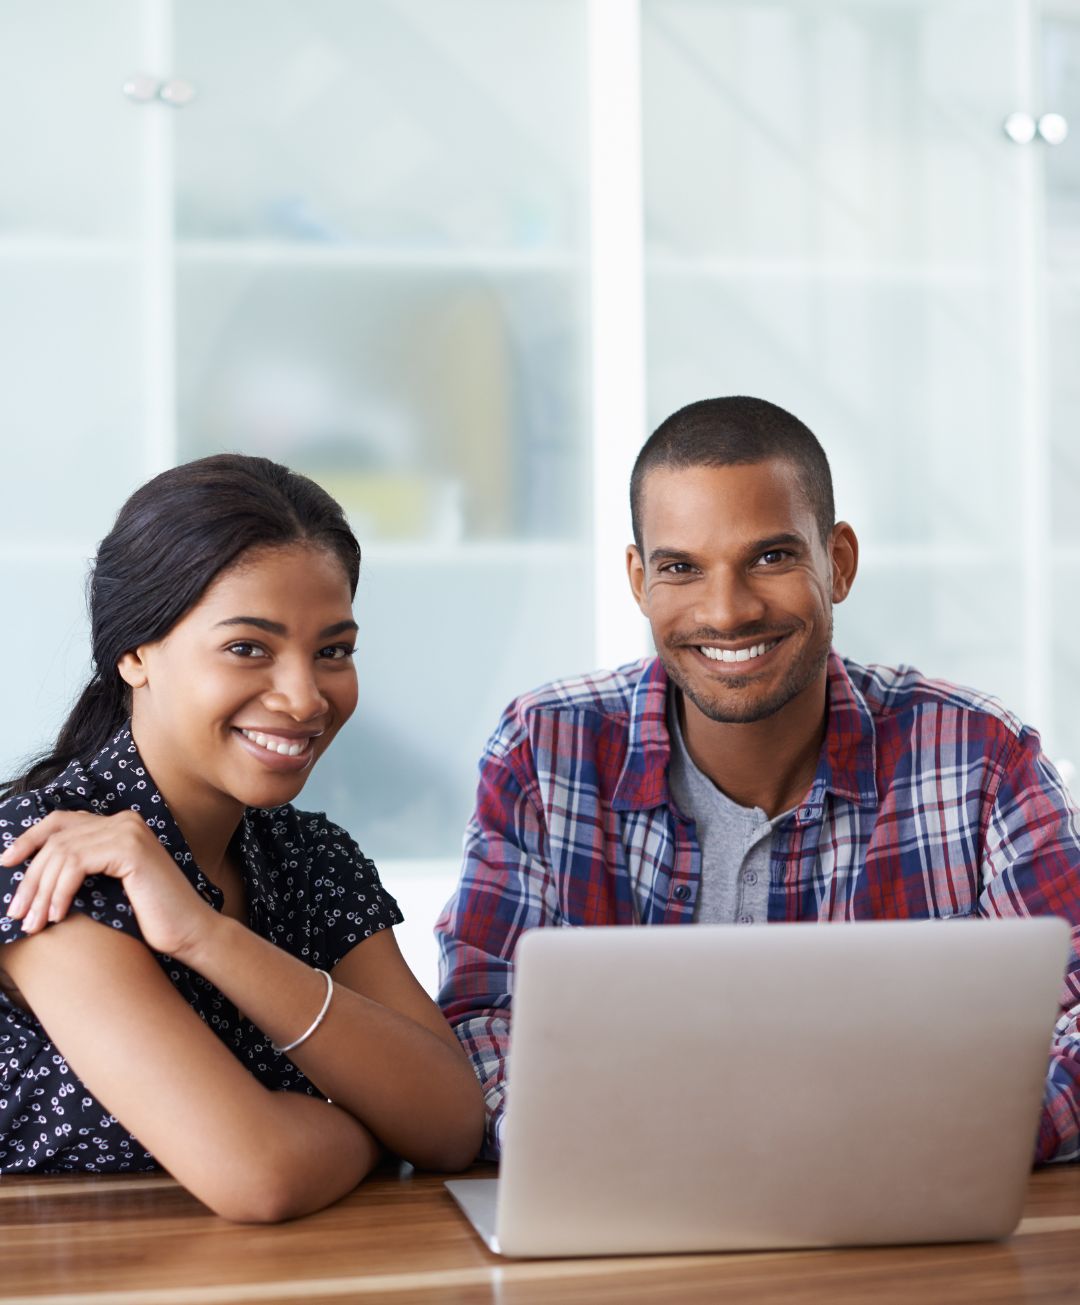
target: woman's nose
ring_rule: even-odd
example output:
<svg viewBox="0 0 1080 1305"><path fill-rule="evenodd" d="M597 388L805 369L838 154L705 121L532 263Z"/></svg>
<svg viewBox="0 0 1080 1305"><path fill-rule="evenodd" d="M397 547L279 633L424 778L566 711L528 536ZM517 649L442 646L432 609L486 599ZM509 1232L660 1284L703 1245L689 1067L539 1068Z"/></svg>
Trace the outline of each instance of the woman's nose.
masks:
<svg viewBox="0 0 1080 1305"><path fill-rule="evenodd" d="M287 715L299 722L312 720L325 712L329 703L318 686L312 667L279 667L272 686L263 696L264 703L269 710Z"/></svg>

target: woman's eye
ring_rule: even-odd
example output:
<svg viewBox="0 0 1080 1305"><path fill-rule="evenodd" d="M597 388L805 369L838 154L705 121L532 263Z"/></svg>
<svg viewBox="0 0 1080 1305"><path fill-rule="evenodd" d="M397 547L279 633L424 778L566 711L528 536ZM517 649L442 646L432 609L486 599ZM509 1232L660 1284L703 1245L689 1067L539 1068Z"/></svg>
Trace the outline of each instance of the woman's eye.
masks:
<svg viewBox="0 0 1080 1305"><path fill-rule="evenodd" d="M321 659L342 661L352 657L355 650L352 645L344 644L326 646L320 650L318 655Z"/></svg>
<svg viewBox="0 0 1080 1305"><path fill-rule="evenodd" d="M246 658L255 658L267 656L265 651L256 644L244 642L238 642L228 646L227 651L239 657Z"/></svg>

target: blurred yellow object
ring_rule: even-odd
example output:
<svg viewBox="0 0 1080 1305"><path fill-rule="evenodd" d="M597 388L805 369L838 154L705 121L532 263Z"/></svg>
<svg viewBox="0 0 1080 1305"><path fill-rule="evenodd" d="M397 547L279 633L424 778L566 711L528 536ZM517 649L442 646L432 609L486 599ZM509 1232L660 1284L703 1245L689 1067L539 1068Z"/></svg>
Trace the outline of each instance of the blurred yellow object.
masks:
<svg viewBox="0 0 1080 1305"><path fill-rule="evenodd" d="M461 538L460 490L457 482L402 472L363 472L320 469L302 472L318 483L339 502L349 518L354 531L360 539L415 540L453 542Z"/></svg>

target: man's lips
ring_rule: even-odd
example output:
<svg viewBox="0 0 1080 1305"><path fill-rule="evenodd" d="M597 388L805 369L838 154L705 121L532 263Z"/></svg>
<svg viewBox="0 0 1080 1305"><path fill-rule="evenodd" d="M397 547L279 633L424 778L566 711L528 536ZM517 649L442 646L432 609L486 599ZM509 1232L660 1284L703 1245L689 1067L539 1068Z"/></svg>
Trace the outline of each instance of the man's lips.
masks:
<svg viewBox="0 0 1080 1305"><path fill-rule="evenodd" d="M705 641L685 642L681 646L689 650L696 660L707 666L710 671L722 674L738 673L742 674L753 673L766 667L775 651L788 637L783 634L742 641Z"/></svg>

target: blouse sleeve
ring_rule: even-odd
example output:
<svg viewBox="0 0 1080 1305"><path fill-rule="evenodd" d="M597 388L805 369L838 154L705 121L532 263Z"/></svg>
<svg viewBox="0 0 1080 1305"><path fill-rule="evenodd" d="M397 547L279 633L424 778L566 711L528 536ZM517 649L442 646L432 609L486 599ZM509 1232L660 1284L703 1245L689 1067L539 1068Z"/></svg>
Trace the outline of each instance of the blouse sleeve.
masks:
<svg viewBox="0 0 1080 1305"><path fill-rule="evenodd" d="M95 875L87 878L74 898L70 909L109 927L141 938L134 914L120 881L103 875ZM0 850L4 850L29 828L43 819L49 810L36 791L11 797L0 803ZM0 908L4 913L0 918L0 943L17 941L25 936L20 921L13 920L5 913L22 878L26 862L14 867L0 867Z"/></svg>
<svg viewBox="0 0 1080 1305"><path fill-rule="evenodd" d="M375 866L346 831L329 821L324 813L298 812L309 859L309 880L313 908L323 919L330 966L337 964L354 946L376 933L401 923L404 918L395 900L383 886Z"/></svg>

